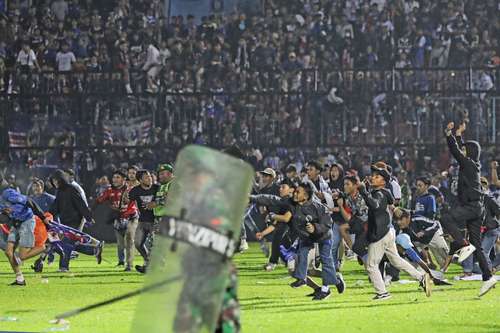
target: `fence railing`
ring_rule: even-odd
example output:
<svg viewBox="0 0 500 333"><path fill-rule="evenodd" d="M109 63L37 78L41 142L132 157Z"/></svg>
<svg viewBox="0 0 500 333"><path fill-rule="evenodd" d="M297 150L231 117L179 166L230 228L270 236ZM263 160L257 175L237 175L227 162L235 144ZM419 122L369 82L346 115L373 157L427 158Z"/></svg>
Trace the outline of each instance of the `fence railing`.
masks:
<svg viewBox="0 0 500 333"><path fill-rule="evenodd" d="M438 69L344 70L320 71L313 69L287 72L275 70L241 73L237 76L240 80L214 82L221 85L211 88L185 78L183 82L170 81L168 76L158 78L157 92L146 92L148 82L129 73L134 94L125 94L123 76L120 72L19 73L0 94L0 143L4 152L25 150L36 153L36 159L46 161L69 158L69 151L89 147L153 147L168 146L177 147L194 142L218 147L236 143L242 146L263 147L315 147L357 145L437 145L442 143L442 127L449 121L468 121L470 135L484 144L499 143L496 121L500 115L498 69L470 69ZM248 85L247 77L261 77L268 79L267 86Z"/></svg>
<svg viewBox="0 0 500 333"><path fill-rule="evenodd" d="M125 84L129 83L132 90L135 94L180 93L197 93L214 92L224 87L226 93L236 94L247 93L274 93L278 92L289 93L328 93L333 86L343 93L363 91L368 93L385 92L418 94L433 93L500 93L500 70L496 68L462 68L450 69L394 68L386 70L362 69L349 70L335 69L327 70L315 68L292 70L288 71L280 68L268 68L233 69L214 71L183 71L177 72L167 67L159 70L153 81L155 85L148 85L147 73L139 70L93 72L85 71L60 72L48 71L7 71L3 77L5 83L0 94L7 95L17 94L26 96L60 94L126 94Z"/></svg>

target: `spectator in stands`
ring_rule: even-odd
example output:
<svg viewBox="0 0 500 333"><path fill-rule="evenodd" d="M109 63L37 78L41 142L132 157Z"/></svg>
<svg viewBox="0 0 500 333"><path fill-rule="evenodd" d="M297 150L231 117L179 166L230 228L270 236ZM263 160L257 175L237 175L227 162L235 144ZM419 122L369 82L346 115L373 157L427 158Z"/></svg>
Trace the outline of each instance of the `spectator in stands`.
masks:
<svg viewBox="0 0 500 333"><path fill-rule="evenodd" d="M55 60L57 65L57 69L59 74L59 79L60 89L64 89L67 88L69 76L68 74L72 71L73 64L76 62L76 58L74 54L70 49L69 44L65 42L62 45L62 50L56 54L56 58Z"/></svg>
<svg viewBox="0 0 500 333"><path fill-rule="evenodd" d="M66 15L68 14L69 8L68 3L64 0L56 0L52 3L51 7L51 11L55 14L55 17L61 22L65 21Z"/></svg>
<svg viewBox="0 0 500 333"><path fill-rule="evenodd" d="M146 62L143 64L142 70L147 73L147 87L146 91L151 93L158 92L158 85L156 81L158 75L161 69L161 62L160 53L155 44L156 43L150 42L147 48Z"/></svg>
<svg viewBox="0 0 500 333"><path fill-rule="evenodd" d="M39 69L37 58L34 51L31 49L30 45L26 42L24 43L23 43L22 47L17 56L17 64L22 73L30 73L34 69Z"/></svg>

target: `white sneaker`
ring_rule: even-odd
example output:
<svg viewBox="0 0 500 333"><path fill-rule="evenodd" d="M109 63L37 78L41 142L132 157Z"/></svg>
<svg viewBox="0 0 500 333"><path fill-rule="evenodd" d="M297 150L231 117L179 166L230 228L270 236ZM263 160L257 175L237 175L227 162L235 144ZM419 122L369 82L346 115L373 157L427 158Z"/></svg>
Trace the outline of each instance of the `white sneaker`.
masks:
<svg viewBox="0 0 500 333"><path fill-rule="evenodd" d="M348 260L352 260L356 259L356 255L352 250L348 250L346 254L347 261Z"/></svg>
<svg viewBox="0 0 500 333"><path fill-rule="evenodd" d="M264 269L269 272L269 271L273 271L276 267L277 265L273 263L269 263L265 265Z"/></svg>
<svg viewBox="0 0 500 333"><path fill-rule="evenodd" d="M498 282L497 281L494 275L488 280L483 282L483 284L481 287L480 292L478 296L480 297L484 295L490 290L496 286L494 285Z"/></svg>
<svg viewBox="0 0 500 333"><path fill-rule="evenodd" d="M476 249L473 245L469 245L462 248L457 252L458 254L458 260L457 260L459 264L463 262L465 260L471 255L473 254L473 253Z"/></svg>
<svg viewBox="0 0 500 333"><path fill-rule="evenodd" d="M241 252L245 251L249 249L249 246L246 240L241 240L239 250Z"/></svg>

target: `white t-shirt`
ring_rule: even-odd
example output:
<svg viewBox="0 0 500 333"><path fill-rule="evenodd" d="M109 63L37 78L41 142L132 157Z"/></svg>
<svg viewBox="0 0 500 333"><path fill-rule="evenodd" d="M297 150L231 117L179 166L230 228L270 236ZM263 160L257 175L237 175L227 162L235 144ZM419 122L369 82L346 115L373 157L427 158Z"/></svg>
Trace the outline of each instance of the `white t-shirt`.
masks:
<svg viewBox="0 0 500 333"><path fill-rule="evenodd" d="M145 63L143 67L143 71L148 69L152 66L161 65L160 52L154 45L150 44L148 47L147 52L147 58Z"/></svg>
<svg viewBox="0 0 500 333"><path fill-rule="evenodd" d="M396 179L391 179L390 183L392 190L391 192L396 200L401 200L402 196L401 188L399 184Z"/></svg>
<svg viewBox="0 0 500 333"><path fill-rule="evenodd" d="M52 10L59 21L64 21L66 15L68 11L68 4L64 1L55 1L51 6L51 10Z"/></svg>
<svg viewBox="0 0 500 333"><path fill-rule="evenodd" d="M58 70L61 71L71 71L72 67L72 62L73 64L76 60L75 55L74 56L73 52L70 51L66 53L58 52L56 55L56 61L58 65Z"/></svg>
<svg viewBox="0 0 500 333"><path fill-rule="evenodd" d="M21 50L18 54L17 61L17 63L23 66L25 66L34 67L36 60L36 56L33 50L30 49L28 53L26 53L22 48Z"/></svg>

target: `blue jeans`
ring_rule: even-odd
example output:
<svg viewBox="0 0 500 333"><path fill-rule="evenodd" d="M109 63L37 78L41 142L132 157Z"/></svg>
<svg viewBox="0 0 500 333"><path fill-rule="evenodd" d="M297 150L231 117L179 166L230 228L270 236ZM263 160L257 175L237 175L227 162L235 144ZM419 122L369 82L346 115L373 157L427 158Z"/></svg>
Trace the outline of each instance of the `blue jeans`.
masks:
<svg viewBox="0 0 500 333"><path fill-rule="evenodd" d="M332 228L332 256L336 271L340 269L339 268L338 252L342 239L339 226L337 223L333 223Z"/></svg>
<svg viewBox="0 0 500 333"><path fill-rule="evenodd" d="M333 263L332 252L332 239L330 238L318 243L322 265L322 282L324 286L333 285L337 285L338 281L337 282L336 271ZM301 280L305 280L307 276L308 262L308 254L311 249L315 247L313 242L306 240L300 240L297 255L296 269L294 275L294 277Z"/></svg>
<svg viewBox="0 0 500 333"><path fill-rule="evenodd" d="M482 250L486 258L486 260L491 271L492 263L489 256L491 250L495 247L497 238L500 234L500 228L490 230L483 234L483 236L481 244ZM478 265L474 263L473 259L473 255L469 256L462 264L463 270L466 273L472 273L472 272L480 274L481 272ZM500 265L500 254L497 254L493 263L493 267Z"/></svg>
<svg viewBox="0 0 500 333"><path fill-rule="evenodd" d="M124 263L125 261L125 250L126 249L122 248L117 247L117 252L118 260L120 263Z"/></svg>
<svg viewBox="0 0 500 333"><path fill-rule="evenodd" d="M69 264L72 252L74 251L91 256L95 255L95 247L90 245L85 244L81 244L72 240L64 239L62 243L63 243L64 256L61 257L59 264L59 269L69 269Z"/></svg>
<svg viewBox="0 0 500 333"><path fill-rule="evenodd" d="M482 247L482 249L485 255L488 265L489 268L495 267L499 265L500 263L500 253L496 253L495 259L492 266L492 262L491 262L490 258L490 254L491 250L495 248L496 242L497 239L500 234L500 228L496 228L496 229L489 230L489 231L483 234Z"/></svg>

